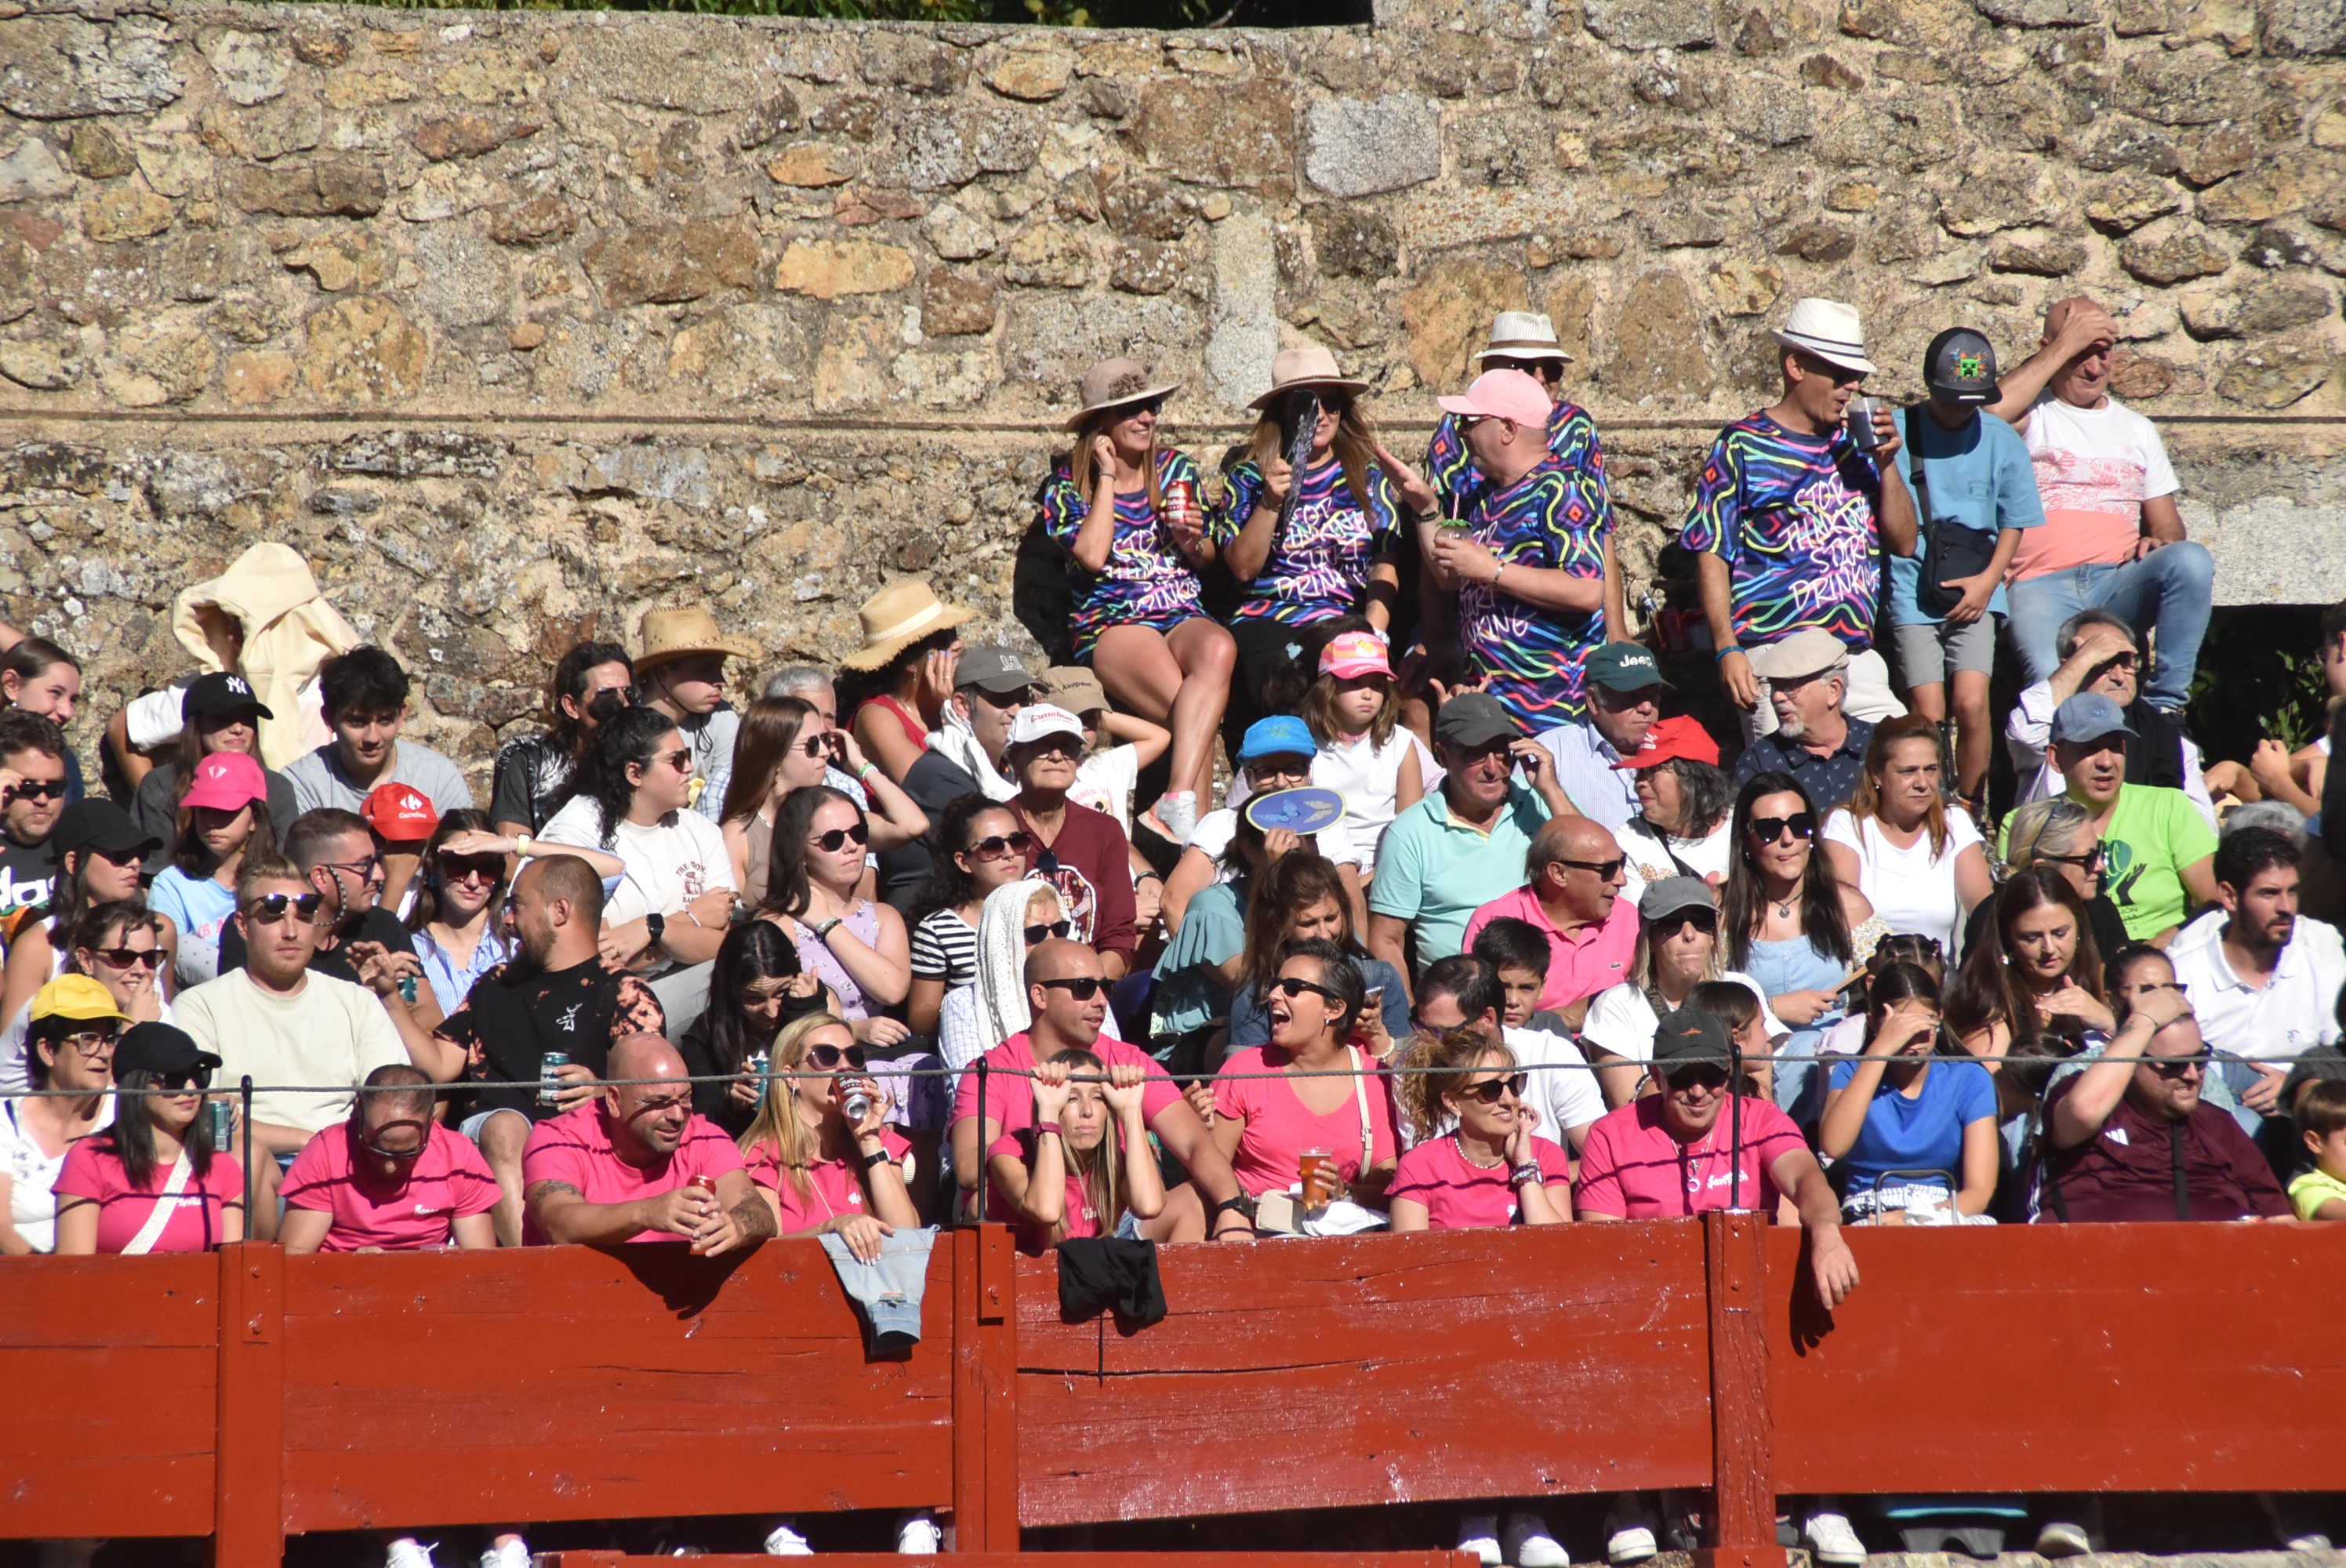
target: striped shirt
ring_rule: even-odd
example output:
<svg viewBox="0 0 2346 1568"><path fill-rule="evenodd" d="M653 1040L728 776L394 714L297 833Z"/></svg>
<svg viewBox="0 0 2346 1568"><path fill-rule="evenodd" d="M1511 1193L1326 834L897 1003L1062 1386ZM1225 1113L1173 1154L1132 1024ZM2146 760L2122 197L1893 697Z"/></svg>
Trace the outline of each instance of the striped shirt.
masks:
<svg viewBox="0 0 2346 1568"><path fill-rule="evenodd" d="M944 980L949 989L974 983L977 973L978 933L952 908L933 911L916 924L910 942L910 972L917 978Z"/></svg>

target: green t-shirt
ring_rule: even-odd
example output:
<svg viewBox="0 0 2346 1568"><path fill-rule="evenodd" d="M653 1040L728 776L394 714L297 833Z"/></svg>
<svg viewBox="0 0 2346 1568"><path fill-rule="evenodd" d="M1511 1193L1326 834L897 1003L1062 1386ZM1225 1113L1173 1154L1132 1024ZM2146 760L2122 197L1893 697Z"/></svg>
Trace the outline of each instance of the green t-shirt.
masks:
<svg viewBox="0 0 2346 1568"><path fill-rule="evenodd" d="M2346 1200L2346 1184L2322 1171L2317 1169L2301 1174L2291 1182L2288 1189L2288 1196L2299 1218L2312 1221L2317 1210L2326 1203L2334 1200Z"/></svg>
<svg viewBox="0 0 2346 1568"><path fill-rule="evenodd" d="M2131 939L2143 942L2182 921L2190 900L2180 880L2181 870L2214 853L2217 837L2188 797L2179 789L2125 783L2104 831L2105 887Z"/></svg>
<svg viewBox="0 0 2346 1568"><path fill-rule="evenodd" d="M1525 884L1526 855L1532 840L1550 814L1544 801L1520 783L1511 783L1506 803L1486 833L1454 819L1441 789L1431 789L1418 805L1397 815L1382 840L1367 904L1371 912L1409 921L1415 937L1414 962L1421 966L1464 951L1466 924L1479 906Z"/></svg>
<svg viewBox="0 0 2346 1568"><path fill-rule="evenodd" d="M1242 952L1245 936L1244 907L1233 885L1218 881L1198 891L1188 904L1180 929L1168 943L1154 970L1156 981L1152 1003L1157 1033L1166 1035L1185 1034L1229 1017L1231 994L1215 967Z"/></svg>

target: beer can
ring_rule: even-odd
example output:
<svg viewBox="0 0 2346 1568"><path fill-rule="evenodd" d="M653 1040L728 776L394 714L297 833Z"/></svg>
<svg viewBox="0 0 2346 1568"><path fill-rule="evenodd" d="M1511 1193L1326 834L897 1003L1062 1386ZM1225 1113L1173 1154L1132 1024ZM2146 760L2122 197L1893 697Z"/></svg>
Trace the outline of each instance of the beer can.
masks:
<svg viewBox="0 0 2346 1568"><path fill-rule="evenodd" d="M207 1101L206 1113L209 1117L212 1143L215 1150L225 1150L231 1146L234 1132L234 1111L231 1103L224 1098L214 1098Z"/></svg>
<svg viewBox="0 0 2346 1568"><path fill-rule="evenodd" d="M548 1051L542 1054L540 1087L536 1101L542 1105L555 1105L560 1085L558 1069L569 1064L570 1058L566 1052Z"/></svg>
<svg viewBox="0 0 2346 1568"><path fill-rule="evenodd" d="M771 1054L769 1049L761 1049L750 1054L746 1060L745 1070L750 1076L762 1082L771 1071Z"/></svg>

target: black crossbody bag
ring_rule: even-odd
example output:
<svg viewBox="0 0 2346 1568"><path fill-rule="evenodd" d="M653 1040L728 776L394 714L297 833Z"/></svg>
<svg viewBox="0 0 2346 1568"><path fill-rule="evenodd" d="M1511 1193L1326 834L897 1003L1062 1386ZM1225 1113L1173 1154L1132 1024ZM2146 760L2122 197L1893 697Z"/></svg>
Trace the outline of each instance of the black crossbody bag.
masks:
<svg viewBox="0 0 2346 1568"><path fill-rule="evenodd" d="M1927 464L1917 433L1929 419L1926 405L1919 402L1906 409L1907 448L1911 453L1912 488L1923 544L1916 589L1917 606L1924 615L1942 618L1961 602L1961 594L1940 586L1946 580L1974 577L1986 570L1994 556L1998 535L1933 516L1928 492Z"/></svg>

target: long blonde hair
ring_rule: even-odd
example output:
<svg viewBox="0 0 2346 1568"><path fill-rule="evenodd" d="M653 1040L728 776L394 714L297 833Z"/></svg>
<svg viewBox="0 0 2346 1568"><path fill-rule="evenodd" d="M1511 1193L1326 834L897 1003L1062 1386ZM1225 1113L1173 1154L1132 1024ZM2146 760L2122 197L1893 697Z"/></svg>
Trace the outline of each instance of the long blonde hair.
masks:
<svg viewBox="0 0 2346 1568"><path fill-rule="evenodd" d="M777 1077L769 1082L750 1125L740 1135L739 1145L746 1156L769 1145L776 1151L781 1176L787 1179L801 1202L813 1195L809 1168L820 1148L817 1135L807 1129L800 1114L796 1079ZM786 1023L771 1047L771 1070L779 1074L797 1071L804 1065L811 1034L829 1025L852 1033L852 1026L835 1015L826 1013L806 1015Z"/></svg>
<svg viewBox="0 0 2346 1568"><path fill-rule="evenodd" d="M1331 449L1341 465L1355 504L1368 514L1372 504L1371 474L1375 466L1376 435L1355 394L1344 393L1345 403ZM1256 426L1248 444L1248 454L1260 471L1271 456L1285 456L1280 450L1281 425L1279 412L1281 399L1273 399ZM1292 476L1290 483L1300 483L1300 473Z"/></svg>
<svg viewBox="0 0 2346 1568"><path fill-rule="evenodd" d="M1079 1180L1098 1219L1101 1236L1113 1236L1122 1217L1122 1199L1119 1188L1122 1156L1121 1135L1112 1108L1105 1113L1105 1135L1098 1148L1087 1155L1061 1139L1062 1154ZM1104 1093L1107 1068L1104 1061L1089 1050L1069 1047L1053 1054L1047 1061L1068 1065L1071 1074L1096 1074L1104 1082L1099 1085Z"/></svg>
<svg viewBox="0 0 2346 1568"><path fill-rule="evenodd" d="M1092 452L1092 441L1131 412L1136 405L1127 403L1096 411L1086 418L1078 428L1068 461L1071 483L1087 504L1093 494L1097 476ZM1163 455L1158 445L1162 425L1152 427L1149 444L1142 463L1147 494L1151 513L1161 520L1165 518L1160 477Z"/></svg>

